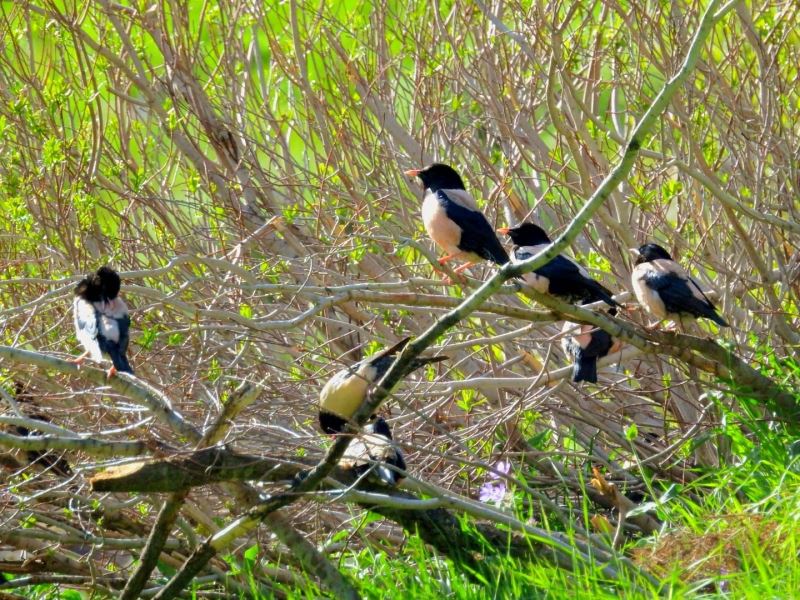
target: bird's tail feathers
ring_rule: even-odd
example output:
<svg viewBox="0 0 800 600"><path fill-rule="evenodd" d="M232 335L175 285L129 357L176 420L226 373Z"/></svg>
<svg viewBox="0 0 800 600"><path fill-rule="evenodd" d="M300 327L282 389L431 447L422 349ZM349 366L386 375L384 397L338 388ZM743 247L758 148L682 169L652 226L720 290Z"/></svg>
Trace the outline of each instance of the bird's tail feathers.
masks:
<svg viewBox="0 0 800 600"><path fill-rule="evenodd" d="M501 247L498 240L498 248L490 248L490 260L496 264L502 266L509 262L510 258L508 254L502 246Z"/></svg>
<svg viewBox="0 0 800 600"><path fill-rule="evenodd" d="M597 357L582 357L575 360L573 371L573 382L587 381L593 383L597 383Z"/></svg>
<svg viewBox="0 0 800 600"><path fill-rule="evenodd" d="M448 359L448 356L437 356L433 357L416 358L412 361L411 366L411 371L416 370L428 364L432 364L436 363L441 362Z"/></svg>
<svg viewBox="0 0 800 600"><path fill-rule="evenodd" d="M109 355L116 370L119 372L134 374L134 372L127 358L124 353L120 352L114 352L109 354Z"/></svg>
<svg viewBox="0 0 800 600"><path fill-rule="evenodd" d="M719 325L723 327L730 327L729 323L724 319L715 311L712 308L712 314L708 315L710 319Z"/></svg>
<svg viewBox="0 0 800 600"><path fill-rule="evenodd" d="M382 351L371 357L372 361L377 360L381 358L394 355L401 351L407 345L411 339L411 336L407 336L396 343L392 346Z"/></svg>

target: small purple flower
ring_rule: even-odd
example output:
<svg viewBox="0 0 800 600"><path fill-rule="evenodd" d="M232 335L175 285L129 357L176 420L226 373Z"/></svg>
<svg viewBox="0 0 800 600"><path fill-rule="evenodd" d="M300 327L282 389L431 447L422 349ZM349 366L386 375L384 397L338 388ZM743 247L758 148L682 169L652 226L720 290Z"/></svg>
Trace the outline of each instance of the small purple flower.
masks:
<svg viewBox="0 0 800 600"><path fill-rule="evenodd" d="M505 498L507 491L507 481L495 472L489 472L487 476L487 482L482 485L479 491L479 501L486 503L501 504ZM495 466L496 471L505 475L509 473L511 465L508 461L499 461Z"/></svg>
<svg viewBox="0 0 800 600"><path fill-rule="evenodd" d="M511 466L510 462L500 460L495 466L495 470L503 474L503 475L507 475L510 471ZM493 473L489 473L489 477L493 479L501 479L497 474L492 472Z"/></svg>
<svg viewBox="0 0 800 600"><path fill-rule="evenodd" d="M505 483L501 483L495 484L486 482L482 485L479 492L479 499L481 502L495 504L501 504L505 497L507 489Z"/></svg>

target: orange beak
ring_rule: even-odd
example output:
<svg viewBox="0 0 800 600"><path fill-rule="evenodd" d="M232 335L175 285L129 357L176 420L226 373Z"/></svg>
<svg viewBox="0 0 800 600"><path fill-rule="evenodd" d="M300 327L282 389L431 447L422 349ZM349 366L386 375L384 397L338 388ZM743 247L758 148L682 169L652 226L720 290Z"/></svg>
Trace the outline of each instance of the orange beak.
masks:
<svg viewBox="0 0 800 600"><path fill-rule="evenodd" d="M421 169L412 169L404 172L405 175L411 177L417 177L421 171Z"/></svg>
<svg viewBox="0 0 800 600"><path fill-rule="evenodd" d="M503 227L496 229L497 234L498 233L507 235L511 228L507 227Z"/></svg>

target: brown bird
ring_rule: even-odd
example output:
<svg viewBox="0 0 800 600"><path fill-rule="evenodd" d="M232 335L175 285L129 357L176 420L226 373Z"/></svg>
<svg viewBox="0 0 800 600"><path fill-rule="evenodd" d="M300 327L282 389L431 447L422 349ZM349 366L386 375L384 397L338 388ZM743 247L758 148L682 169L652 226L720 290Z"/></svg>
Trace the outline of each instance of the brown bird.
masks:
<svg viewBox="0 0 800 600"><path fill-rule="evenodd" d="M328 434L340 433L364 401L370 386L380 380L394 362L397 354L407 345L411 338L407 337L393 346L354 365L338 372L327 382L320 392L319 403L319 421L321 429ZM411 364L411 371L426 365L446 360L447 356L435 356L437 357L415 358Z"/></svg>
<svg viewBox="0 0 800 600"><path fill-rule="evenodd" d="M426 168L409 170L404 174L421 179L425 191L422 206L422 218L427 233L436 244L442 247L447 254L438 260L441 265L452 259L458 259L468 261L455 269L457 274L481 260L489 260L499 265L509 262L509 257L488 221L478 207L473 197L465 188L463 180L452 167L439 163L435 163Z"/></svg>
<svg viewBox="0 0 800 600"><path fill-rule="evenodd" d="M699 285L670 255L663 247L653 243L648 243L630 251L637 256L632 274L632 285L637 299L647 312L661 321L668 318L674 319L679 325L683 316L707 318L724 327L730 326L717 312L714 305L703 292Z"/></svg>

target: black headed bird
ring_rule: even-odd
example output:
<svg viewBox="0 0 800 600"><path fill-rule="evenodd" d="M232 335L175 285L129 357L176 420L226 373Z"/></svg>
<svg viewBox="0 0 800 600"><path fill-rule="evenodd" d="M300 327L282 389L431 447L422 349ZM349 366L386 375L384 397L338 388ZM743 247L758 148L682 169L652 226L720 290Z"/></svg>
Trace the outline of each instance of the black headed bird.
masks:
<svg viewBox="0 0 800 600"><path fill-rule="evenodd" d="M378 417L371 423L365 426L362 433L354 437L338 464L341 468L354 470L359 476L371 470L385 483L392 486L396 485L403 476L389 466L393 466L405 472L406 466L402 452L393 443L390 429L384 418Z"/></svg>
<svg viewBox="0 0 800 600"><path fill-rule="evenodd" d="M402 350L411 338L405 338L393 346L354 365L338 372L325 384L320 393L319 404L319 423L324 433L333 434L342 432L346 423L351 419L364 400L371 385L377 382L388 370L395 360L396 354ZM446 360L445 355L436 357L416 358L411 362L411 371L426 365Z"/></svg>
<svg viewBox="0 0 800 600"><path fill-rule="evenodd" d="M467 261L454 270L459 273L480 260L489 260L501 266L509 261L509 257L497 237L495 232L471 195L465 188L463 180L455 170L446 164L435 163L425 168L406 171L406 175L420 178L425 191L422 207L422 216L425 229L433 241L444 249L447 255L438 260L441 265L454 258Z"/></svg>
<svg viewBox="0 0 800 600"><path fill-rule="evenodd" d="M112 366L107 373L109 377L118 372L134 373L126 355L129 339L130 318L126 304L119 296L121 281L118 273L108 266L104 266L79 282L75 289L74 312L74 323L77 337L86 351L74 361L80 364L88 354L94 360L100 362L105 354L112 360Z"/></svg>
<svg viewBox="0 0 800 600"><path fill-rule="evenodd" d="M591 277L583 267L561 255L557 255L555 258L532 272L525 273L522 277L526 284L541 293L546 293L563 298L569 302L585 304L601 300L613 307L620 306L613 298L610 291ZM511 262L518 263L534 256L552 242L542 228L530 222L524 222L516 227L497 229L502 233L507 234L515 245L512 254Z"/></svg>
<svg viewBox="0 0 800 600"><path fill-rule="evenodd" d="M621 343L607 332L593 325L566 322L563 328L562 348L566 354L573 357L573 382L589 381L587 382L597 383L597 363L598 359L620 350ZM612 316L616 314L616 308L610 308L609 312Z"/></svg>
<svg viewBox="0 0 800 600"><path fill-rule="evenodd" d="M668 318L676 319L676 323L680 323L681 317L686 315L697 318L702 317L708 318L721 326L729 326L727 322L718 314L714 305L703 292L699 285L670 255L664 248L656 244L650 243L631 250L637 257L632 274L632 284L637 299L647 312L661 321Z"/></svg>

